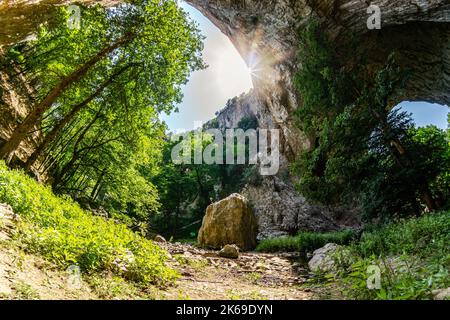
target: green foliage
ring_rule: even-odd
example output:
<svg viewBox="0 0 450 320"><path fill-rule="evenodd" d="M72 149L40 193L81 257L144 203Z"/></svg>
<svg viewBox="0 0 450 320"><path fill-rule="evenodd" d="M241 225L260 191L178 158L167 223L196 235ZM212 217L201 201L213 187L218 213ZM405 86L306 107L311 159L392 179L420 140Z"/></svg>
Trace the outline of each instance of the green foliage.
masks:
<svg viewBox="0 0 450 320"><path fill-rule="evenodd" d="M191 164L174 164L171 157L172 150L180 141L165 142L162 160L159 164L155 174L151 180L152 184L158 187L159 200L162 205L159 214L151 216L151 228L168 238L173 237L178 239L188 238L195 239L207 207L212 203L228 196L233 193L238 192L248 183L258 185L261 181L257 166L248 164L194 164L194 153L197 149L203 153L206 147L213 143L215 137L205 132L200 136L194 132L189 132L191 144L186 146ZM238 124L240 130L256 129L258 125L257 119L253 117L245 117ZM235 156L238 151L248 153L248 141L243 145L235 144ZM218 121L211 121L206 129L218 126ZM223 159L224 163L228 152L224 140ZM225 133L222 138L226 139ZM217 127L216 129L225 130ZM178 136L170 136L173 138Z"/></svg>
<svg viewBox="0 0 450 320"><path fill-rule="evenodd" d="M394 216L402 216L421 213L425 204L423 196L427 192L436 203L438 207L442 207L448 199L448 182L445 178L450 170L449 153L450 149L444 131L432 126L417 129L411 126L409 118L405 120L404 124L401 124L402 115L393 110L389 118L398 117L391 122L391 127L395 129L395 123L399 124L398 130L404 133L398 136L406 155L399 157L386 147L390 142L374 141L377 134L373 134L372 147L366 160L372 166L366 165L373 171L364 177L361 190L360 202L365 218L377 217L388 218ZM379 137L385 136L380 132Z"/></svg>
<svg viewBox="0 0 450 320"><path fill-rule="evenodd" d="M395 223L392 223L384 227L377 227L372 231L363 233L361 240L355 247L360 255L367 257L373 254L379 255L383 254L385 255L404 254L417 255L421 258L432 257L445 257L448 253L450 242L450 212L444 212L437 214L430 214L414 219L401 220Z"/></svg>
<svg viewBox="0 0 450 320"><path fill-rule="evenodd" d="M152 178L152 182L157 186L162 206L160 213L151 217L152 228L167 237L187 238L191 237L196 238L196 233L200 227L203 216L207 206L217 197L217 193L215 189L217 182L217 169L215 165L197 164L177 164L173 163L171 155L173 147L179 143L179 141L174 142L167 142L163 151L163 158L156 173ZM202 152L210 139L205 136L202 142L198 141L197 137L190 133L191 140L192 145L188 146L192 152L192 159L193 161L194 144L200 143Z"/></svg>
<svg viewBox="0 0 450 320"><path fill-rule="evenodd" d="M164 143L165 126L159 119L160 113L173 111L182 98L181 86L185 84L191 72L204 67L201 56L202 38L196 25L174 0L155 1L151 0L139 0L110 9L99 6L80 7L82 26L78 29L71 29L67 23L68 13L65 8L59 8L55 23L41 27L37 34L37 39L19 44L12 48L2 62L2 68L20 70L33 86L37 83L36 104L40 101L66 77L70 78L75 71L87 67L86 75L75 81L70 81L70 85L60 93L55 101L40 117L44 141L38 148L37 158L26 164L28 170L35 163L35 170L44 176L51 175L53 191L59 194L68 194L85 205L95 208L104 207L112 216L132 218L135 223L146 222L148 215L158 213L160 206L157 190L150 180L157 170L156 165L160 158ZM123 43L92 66L87 62L121 39L126 39Z"/></svg>
<svg viewBox="0 0 450 320"><path fill-rule="evenodd" d="M37 183L20 171L8 170L4 164L0 164L0 202L10 204L15 212L21 216L22 220L14 237L29 250L39 253L64 268L73 265L78 265L86 273L108 270L126 278L145 284L151 283L164 284L174 281L177 273L164 265L167 258L166 252L156 245L129 230L126 225L102 218L93 216L82 209L68 197L56 197L50 189Z"/></svg>
<svg viewBox="0 0 450 320"><path fill-rule="evenodd" d="M237 125L237 128L239 128L245 131L252 129L256 130L258 127L259 126L257 117L252 116L249 116L242 118Z"/></svg>
<svg viewBox="0 0 450 320"><path fill-rule="evenodd" d="M364 218L388 218L395 216L417 215L426 207L431 211L442 207L448 199L449 145L444 132L436 128L415 129L410 116L392 108L390 98L394 92L403 89L409 75L396 64L396 54L392 53L384 65L375 70L362 69L363 64L353 60L364 55L352 55L352 67L341 63L346 52L335 52L326 35L322 33L317 23L311 23L301 35L302 44L300 50L302 66L294 81L303 101L296 114L298 126L309 138L310 148L301 154L292 168L293 172L301 177L297 185L300 192L312 201L334 205L350 205L360 208Z"/></svg>
<svg viewBox="0 0 450 320"><path fill-rule="evenodd" d="M334 243L342 245L350 243L355 237L355 233L351 230L343 230L345 231L323 233L307 232L300 232L296 237L282 237L263 240L259 243L256 250L260 252L300 252L304 253L311 252L322 247L328 243Z"/></svg>
<svg viewBox="0 0 450 320"><path fill-rule="evenodd" d="M12 285L12 287L14 291L13 293L6 297L6 299L13 300L39 300L40 298L39 294L28 284L23 281L19 280Z"/></svg>
<svg viewBox="0 0 450 320"><path fill-rule="evenodd" d="M147 290L144 290L135 284L125 280L121 277L116 276L112 276L105 274L96 274L91 276L86 279L90 286L93 290L96 295L101 299L110 300L153 300L157 299L156 291L154 292L149 288L144 288Z"/></svg>
<svg viewBox="0 0 450 320"><path fill-rule="evenodd" d="M324 277L330 286L339 288L346 298L355 299L399 300L414 299L431 299L433 290L447 288L450 284L449 277L450 255L448 249L450 245L450 212L440 212L442 213L431 214L417 218L397 221L381 227L377 226L366 231L362 236L361 240L344 249L341 255L346 255L346 259L337 259L337 269ZM381 289L369 289L367 285L369 266L378 266L381 271Z"/></svg>
<svg viewBox="0 0 450 320"><path fill-rule="evenodd" d="M262 240L257 246L256 251L261 252L293 252L300 251L301 244L298 237L293 237L285 236L287 237L282 237L266 239Z"/></svg>
<svg viewBox="0 0 450 320"><path fill-rule="evenodd" d="M411 129L409 134L417 150L414 155L419 158L419 162L423 165L421 166L422 172L416 173L429 177L433 177L430 181L430 188L434 196L441 206L450 206L448 202L450 198L450 137L447 136L446 132L434 126L427 126L427 127Z"/></svg>

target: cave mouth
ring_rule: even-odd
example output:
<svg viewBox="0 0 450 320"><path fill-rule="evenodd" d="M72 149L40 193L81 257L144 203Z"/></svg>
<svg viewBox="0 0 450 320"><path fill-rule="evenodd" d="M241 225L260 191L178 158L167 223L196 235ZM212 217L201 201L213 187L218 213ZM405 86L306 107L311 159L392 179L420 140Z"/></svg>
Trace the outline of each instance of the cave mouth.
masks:
<svg viewBox="0 0 450 320"><path fill-rule="evenodd" d="M247 64L229 38L218 29L211 21L195 8L181 0L178 5L189 14L190 19L196 22L201 32L205 37L203 55L207 68L193 73L183 89L184 99L177 107L178 112L173 112L169 115L163 114L162 117L171 132L178 132L189 131L198 127L200 123L205 123L215 118L215 114L226 106L228 101L250 91L253 87L252 77L255 73L257 64Z"/></svg>
<svg viewBox="0 0 450 320"><path fill-rule="evenodd" d="M449 129L450 124L449 122L450 110L449 106L433 103L422 101L404 101L395 106L398 110L406 112L411 115L411 117L417 127L425 127L431 125L433 125L443 130Z"/></svg>

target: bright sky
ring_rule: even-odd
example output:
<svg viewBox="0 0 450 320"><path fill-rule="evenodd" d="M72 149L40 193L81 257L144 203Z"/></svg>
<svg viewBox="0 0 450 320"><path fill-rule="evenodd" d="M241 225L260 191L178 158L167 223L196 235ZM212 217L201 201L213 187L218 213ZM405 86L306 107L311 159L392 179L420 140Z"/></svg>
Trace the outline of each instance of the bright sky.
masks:
<svg viewBox="0 0 450 320"><path fill-rule="evenodd" d="M185 87L183 91L184 95L184 100L179 106L179 113L173 113L168 116L164 115L162 118L166 121L171 131L182 129L190 130L194 128L194 121L209 121L215 117L215 112L223 108L228 100L250 90L252 86L251 78L249 69L229 39L205 17L197 10L181 1L181 7L188 11L192 18L199 24L202 34L206 36L203 54L205 62L209 67L205 70L199 71L194 73Z"/></svg>
<svg viewBox="0 0 450 320"><path fill-rule="evenodd" d="M420 127L425 126L432 124L442 129L448 129L448 122L447 117L450 112L450 108L447 106L443 106L438 104L434 104L423 102L404 102L399 105L402 110L412 113L413 120L415 121L416 125Z"/></svg>
<svg viewBox="0 0 450 320"><path fill-rule="evenodd" d="M170 131L189 130L194 129L194 122L199 121L205 122L214 118L216 112L225 106L227 100L248 91L252 88L251 78L249 69L229 39L224 35L206 18L199 11L181 1L181 7L185 9L198 24L202 33L206 36L204 52L203 53L205 61L209 67L205 70L195 72L191 77L189 83L183 88L184 100L179 106L179 113L173 113L168 116L164 114L163 118L169 126ZM399 105L404 110L413 114L413 119L419 127L433 124L443 129L447 128L447 116L450 109L446 106L421 102L404 102Z"/></svg>

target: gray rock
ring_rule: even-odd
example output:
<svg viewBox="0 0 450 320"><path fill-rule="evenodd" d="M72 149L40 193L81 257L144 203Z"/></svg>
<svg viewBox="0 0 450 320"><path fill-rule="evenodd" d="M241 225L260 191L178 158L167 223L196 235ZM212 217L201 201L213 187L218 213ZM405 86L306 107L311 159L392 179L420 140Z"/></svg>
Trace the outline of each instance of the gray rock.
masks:
<svg viewBox="0 0 450 320"><path fill-rule="evenodd" d="M312 259L308 262L308 266L311 271L316 272L320 271L327 272L333 270L334 266L334 262L333 255L342 247L333 243L329 243L323 247L314 251Z"/></svg>
<svg viewBox="0 0 450 320"><path fill-rule="evenodd" d="M433 299L436 300L450 300L450 286L449 288L443 289L434 290L432 293L433 293Z"/></svg>
<svg viewBox="0 0 450 320"><path fill-rule="evenodd" d="M396 103L408 97L446 104L450 103L449 87L450 83L450 31L448 27L450 20L450 4L448 0L423 1L399 0L382 2L382 30L368 30L367 25L369 1L360 0L348 1L326 0L319 1L257 0L234 1L232 6L229 1L186 0L212 20L217 27L230 37L233 43L238 43L240 52L245 58L256 53L260 57L279 57L275 63L267 64L263 63L258 70L259 75L253 77L255 91L231 105L218 115L217 120L221 126L234 126L249 110L257 116L259 128L280 128L281 158L292 162L303 150L311 148L310 141L298 128L292 115L302 102L292 81L303 59L293 59L289 52L298 47L300 39L297 31L304 28L309 18L319 18L324 21L324 32L328 32L336 40L343 39L349 35L358 39L359 49L366 53L364 67L373 70L394 51L400 53L401 65L411 72L407 86L393 95L392 100ZM247 193L240 192L255 205L255 214L259 221L259 239L271 238L282 231L291 234L299 230L312 231L329 231L353 226L359 216L346 209L332 210L311 204L299 195L291 183L284 184L269 177L264 179L264 186L258 187L247 185ZM336 41L335 45L338 52L348 45L346 41ZM355 62L352 54L341 63L352 66ZM430 68L429 60L435 62ZM259 40L255 42L255 31ZM428 49L417 51L418 47Z"/></svg>
<svg viewBox="0 0 450 320"><path fill-rule="evenodd" d="M225 245L219 253L219 256L222 257L232 259L238 259L239 257L239 248L235 245Z"/></svg>

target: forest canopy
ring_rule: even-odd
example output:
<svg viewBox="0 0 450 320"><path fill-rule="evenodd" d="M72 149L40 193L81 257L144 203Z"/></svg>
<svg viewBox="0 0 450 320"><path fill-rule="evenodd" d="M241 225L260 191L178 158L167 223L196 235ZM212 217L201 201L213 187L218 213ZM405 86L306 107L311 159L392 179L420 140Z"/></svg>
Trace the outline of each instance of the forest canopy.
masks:
<svg viewBox="0 0 450 320"><path fill-rule="evenodd" d="M10 164L31 170L42 179L49 179L54 192L70 194L85 206L103 207L112 214L146 220L149 213L159 211L158 192L150 180L162 156L166 127L159 119L159 114L173 111L182 98L181 87L187 80L191 72L204 67L201 54L203 38L196 25L178 5L176 1L139 0L130 2L111 8L98 6L80 7L80 27L75 29L68 21L70 14L66 8L59 9L54 23L42 26L37 33L36 39L18 44L10 48L1 61L1 68L13 76L22 78L26 84L36 89L32 92L34 104L26 117L15 129L8 140L0 148L0 157ZM41 133L36 148L24 163L14 155L21 143L37 131Z"/></svg>

